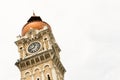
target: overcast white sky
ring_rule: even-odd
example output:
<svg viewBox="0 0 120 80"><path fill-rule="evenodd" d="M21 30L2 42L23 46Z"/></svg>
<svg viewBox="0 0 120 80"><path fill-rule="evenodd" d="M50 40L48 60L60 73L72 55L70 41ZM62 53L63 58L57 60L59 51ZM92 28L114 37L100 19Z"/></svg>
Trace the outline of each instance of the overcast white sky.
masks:
<svg viewBox="0 0 120 80"><path fill-rule="evenodd" d="M0 0L0 80L20 80L20 73L18 69L14 64L17 60L19 58L19 54L17 50L17 46L13 42L17 40L16 38L20 33L21 35L21 30L23 26L31 16L33 11L45 21L49 24L51 25L52 30L57 42L61 49L61 60L67 71L65 74L65 80L120 80L120 1L118 0Z"/></svg>

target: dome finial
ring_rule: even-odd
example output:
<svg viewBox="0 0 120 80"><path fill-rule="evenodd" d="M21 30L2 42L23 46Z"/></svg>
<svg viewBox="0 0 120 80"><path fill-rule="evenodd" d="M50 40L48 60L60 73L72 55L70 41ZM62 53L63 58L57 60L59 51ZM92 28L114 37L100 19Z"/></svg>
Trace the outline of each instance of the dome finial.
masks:
<svg viewBox="0 0 120 80"><path fill-rule="evenodd" d="M34 9L33 11L33 16L35 16Z"/></svg>

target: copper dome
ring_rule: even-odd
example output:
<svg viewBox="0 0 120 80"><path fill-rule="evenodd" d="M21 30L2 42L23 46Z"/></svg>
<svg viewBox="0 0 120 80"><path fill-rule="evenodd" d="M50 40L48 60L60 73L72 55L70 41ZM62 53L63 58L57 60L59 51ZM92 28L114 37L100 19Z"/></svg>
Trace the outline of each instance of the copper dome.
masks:
<svg viewBox="0 0 120 80"><path fill-rule="evenodd" d="M39 30L44 28L44 26L47 26L49 29L50 27L47 23L42 21L42 19L38 16L32 16L25 25L22 30L22 36L24 36L31 28Z"/></svg>

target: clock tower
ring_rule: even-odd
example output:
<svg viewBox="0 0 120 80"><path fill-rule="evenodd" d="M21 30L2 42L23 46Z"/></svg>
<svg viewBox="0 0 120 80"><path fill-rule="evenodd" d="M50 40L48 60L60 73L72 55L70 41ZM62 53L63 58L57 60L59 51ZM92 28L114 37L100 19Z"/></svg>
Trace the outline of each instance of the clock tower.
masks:
<svg viewBox="0 0 120 80"><path fill-rule="evenodd" d="M23 27L22 30L21 35L17 36L17 39L19 39L15 42L18 47L18 50L20 57L15 64L19 69L21 74L21 80L64 80L64 74L66 70L65 69L62 64L60 60L60 55L59 55L61 50L60 49L58 45L55 40L54 36L53 36L51 28L49 24L45 22L38 16L32 15L30 18L27 22Z"/></svg>

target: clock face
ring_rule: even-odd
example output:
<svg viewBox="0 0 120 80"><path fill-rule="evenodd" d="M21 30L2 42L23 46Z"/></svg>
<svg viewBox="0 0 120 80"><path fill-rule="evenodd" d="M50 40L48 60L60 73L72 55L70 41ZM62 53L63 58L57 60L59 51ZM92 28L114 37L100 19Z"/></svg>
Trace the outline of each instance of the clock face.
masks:
<svg viewBox="0 0 120 80"><path fill-rule="evenodd" d="M37 52L40 48L40 46L41 46L39 42L33 42L33 43L29 45L28 50L28 52L33 53Z"/></svg>

